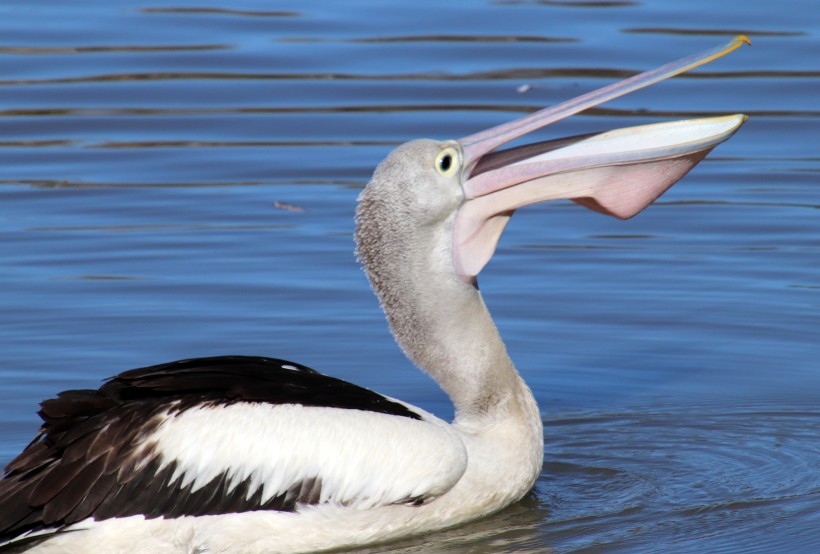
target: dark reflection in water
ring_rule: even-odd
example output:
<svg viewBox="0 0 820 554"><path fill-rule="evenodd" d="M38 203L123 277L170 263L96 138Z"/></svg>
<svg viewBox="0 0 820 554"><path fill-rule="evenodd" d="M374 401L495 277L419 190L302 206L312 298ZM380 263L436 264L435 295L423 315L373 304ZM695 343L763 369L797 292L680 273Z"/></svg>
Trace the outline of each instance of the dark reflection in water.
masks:
<svg viewBox="0 0 820 554"><path fill-rule="evenodd" d="M547 6L575 8L618 8L631 7L637 5L637 2L619 1L567 0L568 1L548 0L535 0L536 4ZM518 3L517 0L509 0L507 3L511 4Z"/></svg>
<svg viewBox="0 0 820 554"><path fill-rule="evenodd" d="M743 112L751 121L651 209L624 223L559 203L533 207L516 214L480 284L514 360L543 406L546 462L536 488L524 501L485 521L365 552L812 552L820 550L820 411L820 171L818 111L820 13L810 0L777 3L504 1L303 3L216 2L173 6L139 0L73 3L13 1L0 3L0 237L0 463L11 459L36 433L36 403L66 388L86 388L123 369L185 357L232 353L267 355L293 359L450 417L452 409L443 394L400 355L353 256L351 234L355 198L374 167L394 145L414 137L460 137L706 47L742 31L755 45L696 72L582 113L543 132L544 139L674 119Z"/></svg>
<svg viewBox="0 0 820 554"><path fill-rule="evenodd" d="M243 10L209 7L147 7L140 10L144 13L149 14L170 14L193 15L221 15L251 17L293 17L301 15L297 12L293 11L277 11Z"/></svg>
<svg viewBox="0 0 820 554"><path fill-rule="evenodd" d="M374 43L417 42L509 42L534 42L539 43L562 42L574 42L578 39L570 38L535 36L514 36L492 35L485 36L465 35L418 35L416 36L382 37L370 38L353 39L353 42Z"/></svg>
<svg viewBox="0 0 820 554"><path fill-rule="evenodd" d="M412 81L416 80L449 81L466 81L538 79L575 77L580 78L602 78L614 80L624 79L641 72L606 68L561 68L549 69L527 68L511 69L463 74L419 73L363 74L331 73L205 73L194 72L188 73L134 73L94 75L71 78L62 78L35 80L0 80L0 85L10 86L89 83L113 81L131 81L216 80L347 80ZM757 71L699 73L680 77L680 79L731 79L760 77L767 78L815 78L820 76L819 71L795 71L761 70Z"/></svg>
<svg viewBox="0 0 820 554"><path fill-rule="evenodd" d="M722 37L743 34L750 37L791 37L802 36L806 32L797 31L748 30L728 29L685 29L656 27L652 28L648 27L646 28L633 28L621 29L624 33L647 34L680 35L715 36Z"/></svg>
<svg viewBox="0 0 820 554"><path fill-rule="evenodd" d="M177 45L155 46L129 45L117 46L86 46L64 47L0 47L0 54L21 55L81 54L86 53L92 54L101 53L125 53L130 52L137 53L160 52L196 51L217 50L222 50L230 47L216 44L212 45L205 44L203 45Z"/></svg>

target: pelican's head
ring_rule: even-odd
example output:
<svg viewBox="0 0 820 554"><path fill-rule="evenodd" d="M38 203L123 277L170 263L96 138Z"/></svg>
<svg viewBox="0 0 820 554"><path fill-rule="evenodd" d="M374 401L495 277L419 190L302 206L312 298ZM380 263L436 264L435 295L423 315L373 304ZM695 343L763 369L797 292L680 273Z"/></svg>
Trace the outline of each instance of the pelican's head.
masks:
<svg viewBox="0 0 820 554"><path fill-rule="evenodd" d="M689 171L716 146L730 137L748 117L743 114L646 125L525 145L497 151L498 147L578 112L711 61L749 42L741 35L725 45L671 63L513 121L455 141L416 140L398 147L381 163L362 197L358 218L376 222L368 232L356 234L359 241L388 236L404 237L393 244L398 251L404 248L442 248L441 229L447 230L450 270L464 283L471 283L491 257L503 229L515 210L526 205L554 199L569 199L599 212L625 219L643 210ZM379 218L365 212L375 206L391 216ZM423 236L429 230L429 241Z"/></svg>

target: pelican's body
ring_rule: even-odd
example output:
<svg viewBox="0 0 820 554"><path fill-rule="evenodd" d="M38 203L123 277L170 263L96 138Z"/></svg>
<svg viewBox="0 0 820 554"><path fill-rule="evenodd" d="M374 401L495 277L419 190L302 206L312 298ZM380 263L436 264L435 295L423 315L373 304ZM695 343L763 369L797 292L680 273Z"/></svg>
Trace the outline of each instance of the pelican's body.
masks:
<svg viewBox="0 0 820 554"><path fill-rule="evenodd" d="M562 197L609 214L630 218L649 204L743 123L744 115L653 125L493 152L502 144L567 115L713 59L739 46L737 39L725 47L694 56L508 124L456 141L417 140L398 147L380 164L358 202L356 235L357 253L404 354L439 383L455 404L456 416L451 425L418 408L282 360L236 356L186 360L122 373L95 391L70 391L42 404L42 432L7 468L0 485L0 551L133 553L300 552L367 544L445 528L498 511L526 495L539 475L543 457L542 423L534 397L515 369L478 291L475 278L492 254L502 229L517 207Z"/></svg>
<svg viewBox="0 0 820 554"><path fill-rule="evenodd" d="M541 467L541 427L535 402L520 380L527 416L498 417L491 429L473 429L459 424L451 425L426 412L288 362L254 357L219 357L177 362L124 373L103 386L101 397L116 403L96 418L95 431L72 440L57 439L68 453L80 445L81 452L108 455L109 469L72 479L83 482L84 494L97 495L123 469L131 479L96 507L100 522L83 517L39 544L36 530L29 538L33 552L100 552L98 545L105 545L105 552L230 552L257 553L313 551L341 544L360 544L448 526L489 513L521 497L530 489ZM297 384L331 391L350 406L369 404L373 410L277 403L273 399L287 374L295 374ZM43 404L45 413L68 414L67 403L85 404L83 414L71 414L78 429L88 414L87 398L51 400ZM503 481L497 493L487 495L482 483ZM64 485L46 505L46 509L71 492ZM93 454L81 460L83 468L94 466ZM321 468L319 477L309 469L311 464ZM283 454L279 444L294 445ZM174 390L173 401L162 389ZM254 397L254 402L238 399L244 395ZM45 415L58 428L62 422ZM209 458L206 466L200 463L204 453ZM64 475L71 468L57 468Z"/></svg>

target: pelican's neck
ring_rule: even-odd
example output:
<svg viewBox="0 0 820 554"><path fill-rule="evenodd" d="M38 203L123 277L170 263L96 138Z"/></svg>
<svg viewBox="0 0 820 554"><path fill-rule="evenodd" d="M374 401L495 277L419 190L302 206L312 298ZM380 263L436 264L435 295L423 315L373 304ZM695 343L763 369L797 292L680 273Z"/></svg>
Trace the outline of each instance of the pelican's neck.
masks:
<svg viewBox="0 0 820 554"><path fill-rule="evenodd" d="M507 416L540 420L531 393L518 374L477 288L458 279L452 268L451 237L452 220L435 225L418 225L392 213L383 198L365 191L360 198L356 235L359 258L386 315L394 336L405 353L415 364L434 378L453 401L456 409L456 423L471 425L489 424Z"/></svg>

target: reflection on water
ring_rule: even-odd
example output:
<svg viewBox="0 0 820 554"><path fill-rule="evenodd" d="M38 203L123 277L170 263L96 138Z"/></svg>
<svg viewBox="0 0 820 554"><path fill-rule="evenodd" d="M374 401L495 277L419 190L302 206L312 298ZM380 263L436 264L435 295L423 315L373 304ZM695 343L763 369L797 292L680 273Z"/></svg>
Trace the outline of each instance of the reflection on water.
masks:
<svg viewBox="0 0 820 554"><path fill-rule="evenodd" d="M0 462L10 459L36 432L36 403L62 389L94 386L116 371L177 358L232 353L267 355L293 359L450 417L452 409L442 393L402 357L352 256L352 217L356 195L387 150L411 137L459 137L707 47L739 32L753 37L754 46L697 71L562 121L542 133L545 139L673 119L745 112L751 121L651 209L632 221L619 222L564 204L541 205L516 214L480 284L512 356L536 394L545 416L546 463L537 487L524 501L495 516L460 528L365 552L811 552L820 549L818 398L820 387L820 189L818 185L818 12L808 0L782 3L556 2L538 1L354 3L243 2L169 6L138 0L72 3L12 1L0 5L0 347Z"/></svg>
<svg viewBox="0 0 820 554"><path fill-rule="evenodd" d="M249 10L242 10L222 8L202 7L170 7L166 8L154 7L148 7L140 9L143 13L174 14L194 14L239 16L262 17L293 17L301 15L298 11L271 11Z"/></svg>

